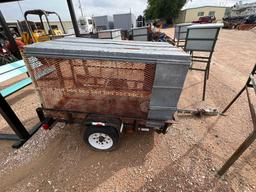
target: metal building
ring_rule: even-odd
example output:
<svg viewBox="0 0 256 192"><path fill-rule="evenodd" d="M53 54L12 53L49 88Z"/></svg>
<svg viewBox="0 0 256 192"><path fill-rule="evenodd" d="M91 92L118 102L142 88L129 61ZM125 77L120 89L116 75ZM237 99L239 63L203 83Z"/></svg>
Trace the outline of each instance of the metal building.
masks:
<svg viewBox="0 0 256 192"><path fill-rule="evenodd" d="M193 21L197 20L201 17L206 16L215 16L217 21L222 21L222 18L227 15L230 8L229 7L219 6L201 6L203 7L198 7L185 9L181 11L180 12L178 17L176 21L176 23L190 23Z"/></svg>

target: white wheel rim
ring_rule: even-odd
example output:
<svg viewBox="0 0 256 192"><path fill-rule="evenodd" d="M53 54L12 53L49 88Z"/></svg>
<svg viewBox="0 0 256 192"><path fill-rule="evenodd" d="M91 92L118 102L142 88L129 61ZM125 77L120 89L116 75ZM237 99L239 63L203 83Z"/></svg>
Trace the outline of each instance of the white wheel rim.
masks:
<svg viewBox="0 0 256 192"><path fill-rule="evenodd" d="M104 150L110 149L113 145L113 141L111 137L108 135L104 133L94 133L89 136L88 141L90 145L97 149Z"/></svg>

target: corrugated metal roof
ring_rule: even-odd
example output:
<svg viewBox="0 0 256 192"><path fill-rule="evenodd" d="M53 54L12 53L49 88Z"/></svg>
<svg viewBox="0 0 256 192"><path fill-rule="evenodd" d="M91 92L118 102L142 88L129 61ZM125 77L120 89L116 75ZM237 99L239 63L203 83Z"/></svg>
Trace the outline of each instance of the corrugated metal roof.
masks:
<svg viewBox="0 0 256 192"><path fill-rule="evenodd" d="M167 43L153 42L127 41L92 39L84 38L66 37L66 38L34 44L26 46L24 52L26 55L35 56L63 57L76 58L98 59L111 60L134 61L155 63L156 62L166 63L176 61L174 60L185 61L186 65L190 59L190 55L182 50L171 45Z"/></svg>

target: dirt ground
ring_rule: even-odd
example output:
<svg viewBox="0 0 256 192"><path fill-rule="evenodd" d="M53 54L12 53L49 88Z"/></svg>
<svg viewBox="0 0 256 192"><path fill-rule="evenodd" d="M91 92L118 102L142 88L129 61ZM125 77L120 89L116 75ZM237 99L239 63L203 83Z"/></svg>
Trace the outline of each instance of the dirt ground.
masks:
<svg viewBox="0 0 256 192"><path fill-rule="evenodd" d="M246 97L244 93L241 98L235 103L226 116L197 118L189 116L177 115L177 121L166 135L159 135L155 133L128 133L124 135L117 150L107 153L90 151L82 140L83 127L66 125L59 123L50 131L40 129L21 149L13 150L10 146L13 142L0 141L0 191L12 192L37 191L120 191L167 191L232 191L243 192L256 191L256 154L256 142L250 147L228 172L225 177L220 179L216 177L216 172L226 160L243 141L253 129ZM195 71L189 71L179 104L179 108L215 107L221 110L243 86L256 61L256 32L250 31L221 30L213 58L209 81L207 87L207 95L205 103L201 101L203 81L203 73ZM33 86L30 86L7 98L8 101L26 126L30 127L37 122L35 108L40 104L33 90ZM9 128L2 118L0 121L0 132L8 132ZM170 29L165 31L172 36L174 30Z"/></svg>

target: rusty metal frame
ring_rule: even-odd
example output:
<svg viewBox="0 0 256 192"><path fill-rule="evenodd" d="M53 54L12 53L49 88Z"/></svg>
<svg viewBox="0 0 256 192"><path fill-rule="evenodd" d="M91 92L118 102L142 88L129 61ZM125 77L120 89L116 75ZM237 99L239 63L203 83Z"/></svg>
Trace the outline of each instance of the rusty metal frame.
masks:
<svg viewBox="0 0 256 192"><path fill-rule="evenodd" d="M239 147L225 163L217 173L220 176L224 175L228 170L239 158L251 145L256 139L256 109L254 105L252 104L249 92L249 88L254 89L255 94L256 96L256 84L255 80L254 75L256 75L256 63L245 85L241 90L235 97L227 106L223 111L222 114L224 114L234 103L240 96L245 90L247 94L248 101L251 117L253 124L253 130L250 134Z"/></svg>
<svg viewBox="0 0 256 192"><path fill-rule="evenodd" d="M20 147L27 141L39 130L42 125L46 120L47 119L40 119L41 121L34 126L29 130L26 129L20 120L7 102L1 94L0 95L0 114L6 121L10 127L15 133L16 134L0 134L0 140L4 140L17 141L11 146L14 148L18 148ZM37 113L39 117L40 111L37 110Z"/></svg>
<svg viewBox="0 0 256 192"><path fill-rule="evenodd" d="M152 121L156 123L158 122L160 123L163 121L151 119L147 119L147 120L139 118L133 117L129 117L112 115L102 114L96 113L86 112L75 110L60 109L48 108L41 107L37 109L37 110L41 112L41 116L43 116L48 112L64 113L65 118L51 117L51 115L47 115L50 117L55 120L59 122L64 122L70 124L74 123L79 124L83 124L84 126L85 120L86 118L90 116L96 116L106 118L112 118L119 119L123 122L125 127L131 127L136 130L138 130L139 126L146 126L146 122L148 121ZM164 126L158 127L146 127L155 131L160 134L161 133L166 134L167 132L168 127L172 125L172 121L166 121L165 123L164 121ZM84 116L82 119L78 120L74 118L74 114L79 114ZM132 121L129 123L125 122L123 121L127 120ZM39 119L40 117L38 113Z"/></svg>

